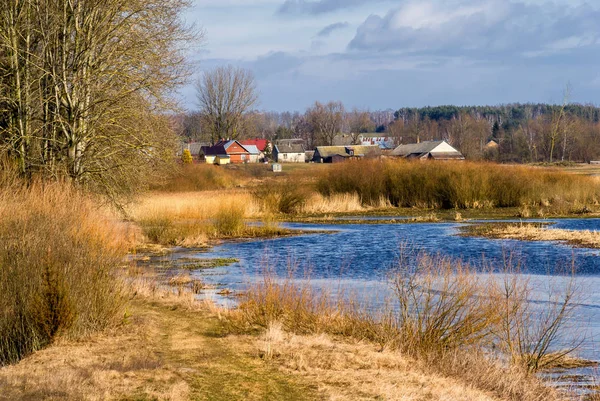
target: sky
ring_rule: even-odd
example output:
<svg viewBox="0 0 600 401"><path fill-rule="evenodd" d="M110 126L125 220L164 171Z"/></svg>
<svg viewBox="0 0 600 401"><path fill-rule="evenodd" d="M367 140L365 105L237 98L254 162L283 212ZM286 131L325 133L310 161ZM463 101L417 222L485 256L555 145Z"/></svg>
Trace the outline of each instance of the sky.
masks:
<svg viewBox="0 0 600 401"><path fill-rule="evenodd" d="M203 40L191 44L188 57L193 66L195 79L215 67L229 64L249 69L254 73L260 101L257 109L277 111L303 111L316 101L341 101L349 108L377 110L450 104L461 105L493 105L515 102L539 102L562 103L566 86L570 88L569 101L600 104L600 1L588 0L196 0L185 16L186 20L204 32ZM190 84L181 91L184 106L191 111L198 108L194 86Z"/></svg>

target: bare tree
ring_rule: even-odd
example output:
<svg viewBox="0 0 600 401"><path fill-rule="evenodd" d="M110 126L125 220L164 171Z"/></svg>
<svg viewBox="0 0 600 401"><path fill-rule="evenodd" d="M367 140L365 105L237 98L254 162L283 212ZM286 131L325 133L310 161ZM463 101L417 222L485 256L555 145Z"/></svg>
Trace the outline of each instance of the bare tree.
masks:
<svg viewBox="0 0 600 401"><path fill-rule="evenodd" d="M236 140L240 135L240 129L243 122L244 115L252 109L257 102L256 86L253 74L249 71L241 68L237 68L230 66L219 67L211 71L205 72L202 78L197 81L196 87L198 100L206 127L210 133L212 142L215 143L218 139L228 137Z"/></svg>
<svg viewBox="0 0 600 401"><path fill-rule="evenodd" d="M352 144L357 145L359 142L359 138L360 134L364 133L371 132L375 129L375 123L372 121L370 113L367 111L361 111L355 108L351 112L346 115L347 122L350 133Z"/></svg>
<svg viewBox="0 0 600 401"><path fill-rule="evenodd" d="M344 120L345 109L341 102L330 102L326 104L316 102L313 107L308 109L306 114L307 120L322 143L329 146L333 145L334 137L341 132L342 127Z"/></svg>
<svg viewBox="0 0 600 401"><path fill-rule="evenodd" d="M0 3L0 121L0 151L17 162L24 177L39 173L55 177L64 176L79 184L101 190L112 195L126 188L136 188L130 183L143 175L141 170L153 165L166 153L160 151L173 132L164 112L174 108L170 93L187 77L183 44L196 38L185 25L181 16L188 4L187 0L99 0L84 1L62 0L21 0Z"/></svg>

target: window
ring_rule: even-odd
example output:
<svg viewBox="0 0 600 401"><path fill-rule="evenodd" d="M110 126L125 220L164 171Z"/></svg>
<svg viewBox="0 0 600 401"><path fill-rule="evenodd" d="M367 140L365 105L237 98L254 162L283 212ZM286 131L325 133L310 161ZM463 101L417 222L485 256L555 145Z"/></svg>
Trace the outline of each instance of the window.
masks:
<svg viewBox="0 0 600 401"><path fill-rule="evenodd" d="M288 154L286 153L283 154L283 159L287 159Z"/></svg>

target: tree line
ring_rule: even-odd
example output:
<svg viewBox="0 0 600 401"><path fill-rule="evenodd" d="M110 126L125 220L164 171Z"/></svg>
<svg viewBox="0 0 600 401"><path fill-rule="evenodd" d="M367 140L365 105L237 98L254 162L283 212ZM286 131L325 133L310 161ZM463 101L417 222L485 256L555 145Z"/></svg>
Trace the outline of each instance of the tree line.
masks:
<svg viewBox="0 0 600 401"><path fill-rule="evenodd" d="M477 160L485 159L501 162L521 162L525 163L566 161L583 162L600 159L600 108L592 105L572 104L565 100L562 105L544 104L510 104L495 106L444 106L375 111L354 109L348 110L340 101L316 102L303 112L260 112L255 109L257 102L253 75L247 71L230 67L221 67L206 73L197 86L200 110L177 116L176 121L181 137L186 141L216 142L220 138L239 139L260 137L272 140L296 138L303 140L309 149L322 145L333 145L338 135L345 135L351 143L357 144L360 133L376 132L394 138L397 144L416 143L429 140L445 140L460 150L468 159Z"/></svg>
<svg viewBox="0 0 600 401"><path fill-rule="evenodd" d="M460 107L448 106L417 108L403 108L395 111L395 121L387 127L387 131L406 142L415 142L434 139L445 139L460 149L468 159L487 159L502 162L555 162L562 161L587 162L600 159L600 108L592 105L571 104L565 103L561 105L543 104L513 104L494 106Z"/></svg>

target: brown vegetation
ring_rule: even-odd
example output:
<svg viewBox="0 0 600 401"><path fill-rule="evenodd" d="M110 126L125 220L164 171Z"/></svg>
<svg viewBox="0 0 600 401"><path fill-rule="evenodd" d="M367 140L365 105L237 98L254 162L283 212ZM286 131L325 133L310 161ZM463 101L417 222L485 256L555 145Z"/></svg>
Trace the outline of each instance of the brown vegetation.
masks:
<svg viewBox="0 0 600 401"><path fill-rule="evenodd" d="M600 233L596 231L584 230L575 230L557 229L549 228L546 224L534 223L491 223L487 224L476 224L467 226L462 229L465 235L502 239L512 239L532 241L556 241L579 247L592 248L600 248Z"/></svg>
<svg viewBox="0 0 600 401"><path fill-rule="evenodd" d="M453 209L491 208L496 207L515 207L530 205L552 206L557 213L575 213L587 205L596 205L600 199L600 183L597 178L577 176L555 170L548 169L475 163L427 163L385 160L387 161L363 161L359 163L346 163L333 167L317 181L317 190L325 196L342 193L357 194L365 205L379 203L382 197L394 206L407 207Z"/></svg>
<svg viewBox="0 0 600 401"><path fill-rule="evenodd" d="M5 179L0 185L0 302L0 365L14 362L62 337L78 338L110 326L118 322L124 303L121 281L116 275L115 269L123 260L129 241L124 227L108 214L97 209L94 200L67 186L57 184L45 185L35 183L26 188L18 182Z"/></svg>

